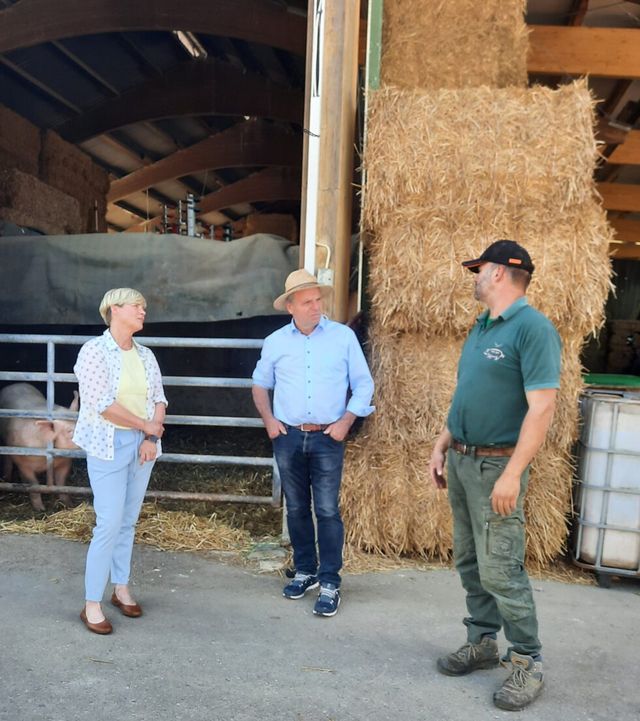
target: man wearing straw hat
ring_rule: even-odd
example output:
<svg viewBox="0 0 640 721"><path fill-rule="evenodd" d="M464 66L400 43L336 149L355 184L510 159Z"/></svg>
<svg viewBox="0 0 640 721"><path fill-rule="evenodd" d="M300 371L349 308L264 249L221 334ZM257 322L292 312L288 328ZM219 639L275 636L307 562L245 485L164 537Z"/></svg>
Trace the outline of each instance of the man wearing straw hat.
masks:
<svg viewBox="0 0 640 721"><path fill-rule="evenodd" d="M437 660L437 668L443 674L457 676L502 664L512 673L493 697L495 705L506 710L520 710L532 702L543 689L543 670L536 611L529 580L524 567L525 540L523 502L527 486L529 465L544 441L553 415L559 381L561 344L557 331L545 316L528 305L525 295L534 267L527 251L512 240L499 240L490 245L479 258L461 264L475 274L475 297L489 308L479 316L466 341L459 361L457 383L445 429L436 442L430 464L431 478L440 489L447 486L443 473L446 456L449 498L454 520L454 559L464 587L469 615L465 620L468 642L456 651ZM496 638L501 627L511 646L500 660Z"/></svg>
<svg viewBox="0 0 640 721"><path fill-rule="evenodd" d="M295 575L282 591L286 599L301 599L308 590L321 587L313 611L318 616L334 616L339 606L344 531L339 508L339 496L344 454L344 440L356 417L369 415L374 409L370 404L373 392L373 381L361 348L352 330L344 325L330 320L322 314L322 302L332 291L332 287L320 285L312 274L301 268L286 278L285 292L273 302L275 310L286 310L292 317L291 322L265 338L260 358L253 374L253 398L273 445L287 506L287 523L293 549ZM317 552L312 503L317 529ZM268 394L273 389L273 411Z"/></svg>

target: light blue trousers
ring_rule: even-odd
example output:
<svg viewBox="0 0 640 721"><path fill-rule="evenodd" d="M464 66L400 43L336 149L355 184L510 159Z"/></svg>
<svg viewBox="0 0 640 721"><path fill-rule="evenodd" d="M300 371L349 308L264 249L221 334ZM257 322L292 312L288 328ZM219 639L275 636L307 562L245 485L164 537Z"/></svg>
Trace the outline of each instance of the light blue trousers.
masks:
<svg viewBox="0 0 640 721"><path fill-rule="evenodd" d="M114 459L109 461L87 455L87 466L90 484L93 492L96 523L86 559L85 586L86 600L101 602L110 575L112 584L128 585L135 528L154 462L146 462L141 466L138 455L139 447L144 437L141 431L116 429L114 435Z"/></svg>

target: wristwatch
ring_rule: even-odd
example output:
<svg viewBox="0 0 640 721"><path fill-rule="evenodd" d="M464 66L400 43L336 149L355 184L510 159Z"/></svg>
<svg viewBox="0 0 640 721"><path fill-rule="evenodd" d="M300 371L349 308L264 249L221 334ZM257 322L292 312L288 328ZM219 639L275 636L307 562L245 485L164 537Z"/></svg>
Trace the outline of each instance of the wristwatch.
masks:
<svg viewBox="0 0 640 721"><path fill-rule="evenodd" d="M149 435L145 435L145 436L144 440L154 442L152 443L156 443L159 441L159 437L155 435L151 434Z"/></svg>

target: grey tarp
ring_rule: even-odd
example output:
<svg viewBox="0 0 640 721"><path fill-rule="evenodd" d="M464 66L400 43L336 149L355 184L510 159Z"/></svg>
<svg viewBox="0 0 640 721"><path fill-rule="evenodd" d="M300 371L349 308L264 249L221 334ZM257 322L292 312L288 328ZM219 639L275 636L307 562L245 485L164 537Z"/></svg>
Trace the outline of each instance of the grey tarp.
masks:
<svg viewBox="0 0 640 721"><path fill-rule="evenodd" d="M147 322L204 322L273 314L272 300L283 291L285 277L298 265L298 246L279 236L260 234L225 242L174 235L121 233L54 236L0 237L0 322L8 324L99 324L98 304L106 290L117 287L133 287L142 292L148 303Z"/></svg>

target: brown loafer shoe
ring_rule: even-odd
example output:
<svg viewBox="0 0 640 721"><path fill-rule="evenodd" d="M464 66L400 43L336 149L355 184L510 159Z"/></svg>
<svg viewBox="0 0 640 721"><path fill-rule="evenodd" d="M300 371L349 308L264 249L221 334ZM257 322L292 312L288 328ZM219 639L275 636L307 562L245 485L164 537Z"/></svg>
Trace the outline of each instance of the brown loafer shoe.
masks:
<svg viewBox="0 0 640 721"><path fill-rule="evenodd" d="M111 598L111 603L120 610L122 614L128 617L136 618L141 616L143 612L141 607L136 603L127 605L123 603L119 600L114 591Z"/></svg>
<svg viewBox="0 0 640 721"><path fill-rule="evenodd" d="M89 631L101 635L107 635L111 633L113 629L111 623L105 618L104 620L97 623L93 623L88 620L85 609L83 608L80 614L80 618Z"/></svg>

